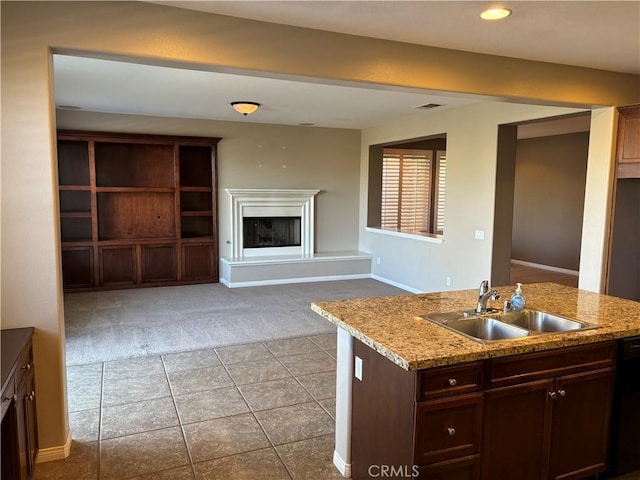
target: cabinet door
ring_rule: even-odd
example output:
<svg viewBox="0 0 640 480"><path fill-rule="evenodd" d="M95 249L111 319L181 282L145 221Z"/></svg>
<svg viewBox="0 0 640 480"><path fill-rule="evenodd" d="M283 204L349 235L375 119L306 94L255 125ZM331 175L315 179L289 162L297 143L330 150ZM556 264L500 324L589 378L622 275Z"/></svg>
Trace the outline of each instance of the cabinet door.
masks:
<svg viewBox="0 0 640 480"><path fill-rule="evenodd" d="M183 244L182 256L183 280L188 281L193 281L210 279L214 276L213 247L212 243L204 243L200 244Z"/></svg>
<svg viewBox="0 0 640 480"><path fill-rule="evenodd" d="M1 450L0 473L1 480L20 480L18 438L15 402L13 400L13 395L9 396L9 407L1 422L0 445ZM13 386L10 393L13 393Z"/></svg>
<svg viewBox="0 0 640 480"><path fill-rule="evenodd" d="M35 459L38 449L37 428L36 406L35 391L35 382L34 371L31 370L26 381L25 404L25 423L27 443L27 463L29 474L29 478L33 478Z"/></svg>
<svg viewBox="0 0 640 480"><path fill-rule="evenodd" d="M548 467L548 455L550 436L552 399L549 395L553 386L553 380L540 380L538 381L486 391L485 398L484 426L482 448L482 478L490 480L497 479L538 480L546 478Z"/></svg>
<svg viewBox="0 0 640 480"><path fill-rule="evenodd" d="M556 382L556 397L553 402L554 413L551 448L550 479L577 479L597 474L607 470L608 445L614 376L614 368L559 377Z"/></svg>
<svg viewBox="0 0 640 480"><path fill-rule="evenodd" d="M17 432L17 444L19 480L28 480L30 474L29 457L28 432L25 421L27 397L27 382L23 382L18 389L14 404Z"/></svg>
<svg viewBox="0 0 640 480"><path fill-rule="evenodd" d="M133 246L111 246L109 247L99 247L100 281L100 286L111 286L130 285L136 283L137 274L136 273L136 248Z"/></svg>
<svg viewBox="0 0 640 480"><path fill-rule="evenodd" d="M173 281L177 281L176 254L176 248L175 244L164 244L160 245L141 245L142 259L142 282L151 283L156 282Z"/></svg>
<svg viewBox="0 0 640 480"><path fill-rule="evenodd" d="M617 174L618 178L640 178L640 106L636 106L630 107L624 107L620 109L621 114L619 122L617 151L618 169Z"/></svg>
<svg viewBox="0 0 640 480"><path fill-rule="evenodd" d="M93 267L94 263L93 254L93 247L62 247L62 263L63 285L66 288L76 288L93 287L94 272Z"/></svg>

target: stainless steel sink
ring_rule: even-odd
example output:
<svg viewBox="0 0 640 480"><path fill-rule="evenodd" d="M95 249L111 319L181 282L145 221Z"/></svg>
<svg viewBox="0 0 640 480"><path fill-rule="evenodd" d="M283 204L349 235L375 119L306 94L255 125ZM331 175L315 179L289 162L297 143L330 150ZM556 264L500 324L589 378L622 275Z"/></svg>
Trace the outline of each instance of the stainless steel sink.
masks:
<svg viewBox="0 0 640 480"><path fill-rule="evenodd" d="M503 322L524 328L534 332L546 333L563 332L578 330L597 328L599 326L584 322L567 318L541 311L525 309L526 310L500 313L492 316Z"/></svg>
<svg viewBox="0 0 640 480"><path fill-rule="evenodd" d="M473 340L484 343L509 340L547 333L557 333L599 328L598 325L571 319L541 311L529 309L520 311L498 312L494 311L481 315L473 314L469 311L463 311L439 313L422 316L424 318Z"/></svg>
<svg viewBox="0 0 640 480"><path fill-rule="evenodd" d="M527 330L486 316L478 316L474 317L460 318L438 322L442 326L475 340L479 340L484 342L518 338L527 336L531 333Z"/></svg>

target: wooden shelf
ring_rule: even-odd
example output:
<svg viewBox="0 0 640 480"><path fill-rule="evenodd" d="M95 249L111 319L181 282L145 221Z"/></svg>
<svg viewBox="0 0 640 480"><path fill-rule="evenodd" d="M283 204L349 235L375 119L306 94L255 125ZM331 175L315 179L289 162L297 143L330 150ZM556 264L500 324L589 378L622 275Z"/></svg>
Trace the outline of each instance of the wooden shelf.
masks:
<svg viewBox="0 0 640 480"><path fill-rule="evenodd" d="M218 282L216 192L216 146L219 139L208 138L133 135L105 133L58 131L60 218L64 291L76 291L170 284Z"/></svg>
<svg viewBox="0 0 640 480"><path fill-rule="evenodd" d="M91 212L60 212L60 217L63 218L90 218L92 217Z"/></svg>
<svg viewBox="0 0 640 480"><path fill-rule="evenodd" d="M90 192L91 190L91 186L85 185L59 185L59 191L86 191Z"/></svg>
<svg viewBox="0 0 640 480"><path fill-rule="evenodd" d="M180 186L180 190L183 192L208 192L210 193L214 190L210 187L204 187L184 186Z"/></svg>
<svg viewBox="0 0 640 480"><path fill-rule="evenodd" d="M207 217L211 217L212 215L212 211L210 210L208 211L181 211L181 216L190 217L188 216L195 217L200 217L198 216Z"/></svg>
<svg viewBox="0 0 640 480"><path fill-rule="evenodd" d="M162 193L171 193L175 192L175 188L171 187L121 187L96 187L95 191L99 193L120 193L124 192L135 193L143 193L147 192Z"/></svg>
<svg viewBox="0 0 640 480"><path fill-rule="evenodd" d="M60 245L64 248L88 247L92 247L95 243L91 241L78 241L68 242L62 241Z"/></svg>
<svg viewBox="0 0 640 480"><path fill-rule="evenodd" d="M172 237L143 238L138 238L133 241L128 239L112 240L101 240L95 243L99 246L112 246L135 245L145 245L149 244L170 243L175 243L178 239L178 237Z"/></svg>

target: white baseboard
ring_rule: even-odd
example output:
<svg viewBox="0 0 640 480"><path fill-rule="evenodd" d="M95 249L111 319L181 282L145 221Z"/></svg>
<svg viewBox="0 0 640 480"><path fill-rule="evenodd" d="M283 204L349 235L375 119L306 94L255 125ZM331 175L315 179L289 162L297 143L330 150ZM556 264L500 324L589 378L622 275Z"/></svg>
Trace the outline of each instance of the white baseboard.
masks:
<svg viewBox="0 0 640 480"><path fill-rule="evenodd" d="M227 286L229 288L234 288L260 286L274 285L298 283L303 283L329 281L348 280L354 279L371 278L371 274L354 274L346 275L324 276L301 277L280 279L254 281L236 282L230 282L225 279L220 278L220 282Z"/></svg>
<svg viewBox="0 0 640 480"><path fill-rule="evenodd" d="M67 438L65 444L59 446L44 448L39 448L36 458L36 464L65 459L69 456L71 448L72 438L71 431L69 430Z"/></svg>
<svg viewBox="0 0 640 480"><path fill-rule="evenodd" d="M546 265L529 262L523 261L521 260L511 259L511 263L524 266L561 273L575 276L579 276L579 271L572 270L563 268Z"/></svg>
<svg viewBox="0 0 640 480"><path fill-rule="evenodd" d="M371 278L384 283L388 284L415 294L424 293L424 291L416 289L412 287L381 277L377 275L371 274Z"/></svg>
<svg viewBox="0 0 640 480"><path fill-rule="evenodd" d="M340 456L337 451L334 451L333 459L333 463L344 478L351 478L351 464L347 464Z"/></svg>

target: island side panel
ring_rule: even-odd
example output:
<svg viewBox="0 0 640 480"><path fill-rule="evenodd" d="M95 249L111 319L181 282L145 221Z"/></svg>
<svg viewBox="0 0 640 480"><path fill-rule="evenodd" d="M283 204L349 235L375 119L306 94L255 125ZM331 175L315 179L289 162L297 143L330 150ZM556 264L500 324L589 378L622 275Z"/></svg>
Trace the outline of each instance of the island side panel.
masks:
<svg viewBox="0 0 640 480"><path fill-rule="evenodd" d="M379 478L387 468L406 472L411 476L413 465L413 439L416 378L415 371L406 371L359 341L354 339L353 348L354 357L362 358L362 380L353 377L352 398L353 403L352 416L351 457L353 478L358 479Z"/></svg>
<svg viewBox="0 0 640 480"><path fill-rule="evenodd" d="M335 446L333 458L333 463L342 475L348 478L352 476L351 465L351 438L352 416L352 387L354 367L353 344L354 340L352 336L342 328L337 328L337 358L336 381L336 406L335 417L336 421L335 438Z"/></svg>

